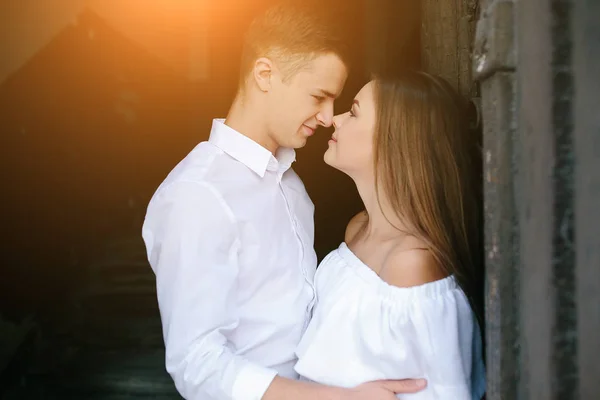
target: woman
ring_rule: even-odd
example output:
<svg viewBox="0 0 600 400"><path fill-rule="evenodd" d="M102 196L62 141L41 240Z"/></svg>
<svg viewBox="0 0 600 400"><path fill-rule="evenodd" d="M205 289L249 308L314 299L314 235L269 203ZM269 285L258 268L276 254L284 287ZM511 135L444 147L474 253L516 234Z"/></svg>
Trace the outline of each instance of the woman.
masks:
<svg viewBox="0 0 600 400"><path fill-rule="evenodd" d="M416 399L481 399L485 390L485 376L482 353L483 286L479 148L476 139L470 134L465 116L466 105L449 84L440 78L420 72L411 72L394 79L378 78L363 87L347 113L334 117L334 132L324 157L326 163L350 176L354 180L366 209L348 223L344 242L323 260L316 274L317 302L312 320L297 350L299 361L294 368L305 379L336 386L351 387L377 379L426 378L428 387L421 392L402 397Z"/></svg>

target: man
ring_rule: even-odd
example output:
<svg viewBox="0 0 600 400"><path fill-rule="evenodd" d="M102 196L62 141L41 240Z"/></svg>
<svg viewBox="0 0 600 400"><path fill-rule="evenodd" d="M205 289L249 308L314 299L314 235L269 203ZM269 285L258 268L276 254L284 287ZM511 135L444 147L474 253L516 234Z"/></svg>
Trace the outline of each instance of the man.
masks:
<svg viewBox="0 0 600 400"><path fill-rule="evenodd" d="M338 39L319 18L289 5L280 5L270 9L252 23L245 40L239 91L225 120L214 120L209 140L200 144L179 163L160 186L149 204L142 232L150 263L157 277L157 291L166 349L166 366L181 394L188 399L268 400L273 399L396 399L394 392L413 392L421 389L416 382L374 382L352 389L335 388L296 380L294 351L309 321L315 300L313 281L317 259L313 247L313 205L300 179L290 167L295 159L294 149L302 147L319 126L331 126L334 100L342 91L347 74Z"/></svg>

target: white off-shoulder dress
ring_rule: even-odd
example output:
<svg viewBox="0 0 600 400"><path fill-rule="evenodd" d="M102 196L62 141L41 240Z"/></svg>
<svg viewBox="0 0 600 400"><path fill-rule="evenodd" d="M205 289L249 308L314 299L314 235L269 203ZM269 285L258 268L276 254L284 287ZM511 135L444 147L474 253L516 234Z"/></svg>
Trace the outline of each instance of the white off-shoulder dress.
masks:
<svg viewBox="0 0 600 400"><path fill-rule="evenodd" d="M419 393L398 395L403 399L424 400L480 400L485 391L485 372L482 356L482 344L479 326L466 297L452 276L416 287L400 288L387 284L349 249L343 242L321 262L315 277L317 300L312 319L296 351L298 359L295 369L303 379L340 387L353 387L365 382L382 379L424 378L428 380L428 387Z"/></svg>

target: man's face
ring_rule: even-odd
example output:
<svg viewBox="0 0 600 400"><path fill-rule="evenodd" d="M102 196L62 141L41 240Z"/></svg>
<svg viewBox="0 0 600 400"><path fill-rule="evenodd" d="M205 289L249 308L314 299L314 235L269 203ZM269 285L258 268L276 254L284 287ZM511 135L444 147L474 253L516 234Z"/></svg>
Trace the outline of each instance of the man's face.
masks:
<svg viewBox="0 0 600 400"><path fill-rule="evenodd" d="M299 148L304 146L308 137L312 136L319 125L327 127L331 126L333 117L334 101L341 93L347 77L347 69L339 57L333 54L324 54L311 61L286 81L277 73L273 74L269 94L269 111L267 127L269 135L280 147Z"/></svg>

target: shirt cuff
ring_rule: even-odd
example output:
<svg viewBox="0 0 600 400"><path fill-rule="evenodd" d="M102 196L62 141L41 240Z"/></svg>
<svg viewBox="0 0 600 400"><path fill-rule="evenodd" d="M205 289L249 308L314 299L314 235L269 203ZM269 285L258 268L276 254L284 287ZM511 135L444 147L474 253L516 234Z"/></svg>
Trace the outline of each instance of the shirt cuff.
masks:
<svg viewBox="0 0 600 400"><path fill-rule="evenodd" d="M261 400L264 394L277 374L275 370L258 366L253 364L248 363L238 374L234 382L232 392L232 400Z"/></svg>

